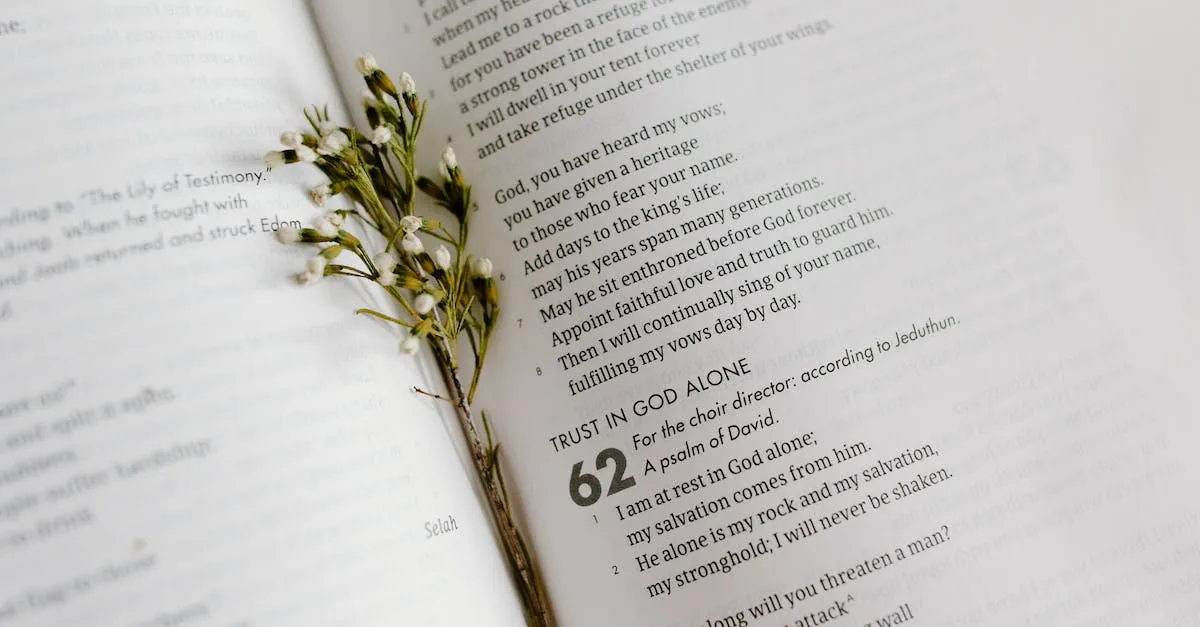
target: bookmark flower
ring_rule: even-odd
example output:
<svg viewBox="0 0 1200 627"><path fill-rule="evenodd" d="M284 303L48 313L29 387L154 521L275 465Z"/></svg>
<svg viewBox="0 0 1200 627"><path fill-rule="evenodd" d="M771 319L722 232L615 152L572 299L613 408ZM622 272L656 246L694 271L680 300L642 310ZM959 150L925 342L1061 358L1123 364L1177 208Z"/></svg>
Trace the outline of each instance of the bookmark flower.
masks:
<svg viewBox="0 0 1200 627"><path fill-rule="evenodd" d="M295 149L303 145L303 135L294 131L288 131L281 134L280 141L284 147Z"/></svg>
<svg viewBox="0 0 1200 627"><path fill-rule="evenodd" d="M314 163L318 158L318 154L307 146L302 145L294 149L299 161L306 163Z"/></svg>
<svg viewBox="0 0 1200 627"><path fill-rule="evenodd" d="M400 221L400 229L406 234L412 234L420 230L423 224L422 218L415 216L404 216Z"/></svg>
<svg viewBox="0 0 1200 627"><path fill-rule="evenodd" d="M311 285L319 281L325 276L329 264L326 258L323 254L308 258L306 265L306 271L297 275L297 281L302 285Z"/></svg>
<svg viewBox="0 0 1200 627"><path fill-rule="evenodd" d="M420 107L419 99L417 95L415 82L409 74L405 72L401 76L400 80L401 84L401 95L406 107L413 116L419 116L421 112Z"/></svg>
<svg viewBox="0 0 1200 627"><path fill-rule="evenodd" d="M381 270L375 280L380 286L389 287L396 285L398 277L394 272Z"/></svg>
<svg viewBox="0 0 1200 627"><path fill-rule="evenodd" d="M441 270L446 271L450 270L450 265L452 261L450 252L445 245L440 245L434 252L433 257L436 267Z"/></svg>
<svg viewBox="0 0 1200 627"><path fill-rule="evenodd" d="M415 298L413 304L414 310L421 315L426 315L430 313L436 305L437 303L436 299L428 293L422 293Z"/></svg>
<svg viewBox="0 0 1200 627"><path fill-rule="evenodd" d="M365 54L356 59L356 69L362 76L367 77L380 70L380 68L375 58L369 54Z"/></svg>
<svg viewBox="0 0 1200 627"><path fill-rule="evenodd" d="M309 194L314 204L319 207L323 207L326 201L332 194L331 186L328 184L322 184L310 189Z"/></svg>
<svg viewBox="0 0 1200 627"><path fill-rule="evenodd" d="M376 146L383 146L390 142L393 136L391 129L386 125L381 125L373 128L370 138L371 143Z"/></svg>
<svg viewBox="0 0 1200 627"><path fill-rule="evenodd" d="M314 222L314 227L317 233L323 237L332 239L338 236L338 227L330 221L327 216L318 217Z"/></svg>
<svg viewBox="0 0 1200 627"><path fill-rule="evenodd" d="M275 234L278 241L287 244L293 244L301 241L301 230L293 227L285 226L277 230Z"/></svg>
<svg viewBox="0 0 1200 627"><path fill-rule="evenodd" d="M393 271L399 262L399 260L397 256L390 252L381 252L374 257L373 260L375 266L381 270Z"/></svg>
<svg viewBox="0 0 1200 627"><path fill-rule="evenodd" d="M308 259L306 266L307 272L323 276L325 271L328 266L328 262L324 255L318 255Z"/></svg>
<svg viewBox="0 0 1200 627"><path fill-rule="evenodd" d="M476 203L453 148L447 146L436 161L441 177L418 176L418 137L427 108L411 75L402 72L395 83L369 53L354 62L365 83L361 98L366 130L336 123L325 106L304 109L306 128L281 133L282 150L273 150L263 157L269 167L309 162L327 181L307 190L315 206L324 207L335 194L350 206L315 217L310 228L281 227L274 236L284 243L317 248L295 279L302 285L312 285L327 277L366 282L373 308L359 308L356 312L404 329L398 348L403 354L416 355L426 344L447 385L446 396L427 394L450 401L471 454L471 461L523 599L532 625L545 627L552 621L530 552L507 502L498 445L491 440L487 417L478 423L473 399L500 314L499 292L491 260L471 255L467 240ZM436 207L447 211L446 224L422 214ZM438 240L437 250L427 253L423 237Z"/></svg>
<svg viewBox="0 0 1200 627"><path fill-rule="evenodd" d="M380 275L376 278L376 282L385 287L389 287L395 285L398 279L398 275L394 272L400 260L393 254L389 252L382 252L375 256L373 261Z"/></svg>
<svg viewBox="0 0 1200 627"><path fill-rule="evenodd" d="M326 220L335 227L339 229L344 225L345 219L342 213L336 211L330 212L324 215L324 219Z"/></svg>
<svg viewBox="0 0 1200 627"><path fill-rule="evenodd" d="M493 263L490 259L483 257L479 258L475 258L472 263L472 270L475 277L482 279L491 279L493 271Z"/></svg>
<svg viewBox="0 0 1200 627"><path fill-rule="evenodd" d="M408 335L400 344L400 352L407 355L414 355L420 350L420 339L413 335Z"/></svg>
<svg viewBox="0 0 1200 627"><path fill-rule="evenodd" d="M452 148L447 146L442 155L439 165L439 173L443 179L450 181L454 181L456 172L459 166L456 156Z"/></svg>
<svg viewBox="0 0 1200 627"><path fill-rule="evenodd" d="M317 152L323 155L336 155L349 147L350 141L346 134L339 130L336 130L322 137L318 145Z"/></svg>
<svg viewBox="0 0 1200 627"><path fill-rule="evenodd" d="M401 249L408 253L416 255L424 252L424 247L423 243L416 235L409 233L401 238Z"/></svg>

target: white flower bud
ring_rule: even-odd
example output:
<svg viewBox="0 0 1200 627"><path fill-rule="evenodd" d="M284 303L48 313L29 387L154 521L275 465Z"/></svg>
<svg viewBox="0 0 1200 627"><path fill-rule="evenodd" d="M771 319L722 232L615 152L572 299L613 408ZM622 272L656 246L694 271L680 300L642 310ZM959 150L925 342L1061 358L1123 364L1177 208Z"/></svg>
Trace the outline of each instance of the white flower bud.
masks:
<svg viewBox="0 0 1200 627"><path fill-rule="evenodd" d="M313 188L309 192L310 196L315 205L319 207L323 207L325 202L331 195L331 187L327 184L323 184Z"/></svg>
<svg viewBox="0 0 1200 627"><path fill-rule="evenodd" d="M447 145L442 155L442 162L447 170L452 170L458 167L458 163L453 148Z"/></svg>
<svg viewBox="0 0 1200 627"><path fill-rule="evenodd" d="M361 100L364 107L372 107L376 108L380 107L380 102L372 91L364 88L361 93Z"/></svg>
<svg viewBox="0 0 1200 627"><path fill-rule="evenodd" d="M334 226L340 228L344 225L345 220L343 215L337 212L330 212L325 214L324 218L330 222Z"/></svg>
<svg viewBox="0 0 1200 627"><path fill-rule="evenodd" d="M401 248L405 251L411 254L419 254L424 251L424 247L423 243L415 234L410 233L401 238Z"/></svg>
<svg viewBox="0 0 1200 627"><path fill-rule="evenodd" d="M381 125L373 129L370 138L371 143L377 146L381 146L385 145L391 141L393 134L390 128L385 125Z"/></svg>
<svg viewBox="0 0 1200 627"><path fill-rule="evenodd" d="M318 145L318 153L325 155L334 155L349 147L350 143L349 137L338 129L322 137Z"/></svg>
<svg viewBox="0 0 1200 627"><path fill-rule="evenodd" d="M318 123L318 129L319 135L323 137L340 130L339 125L331 120L325 120Z"/></svg>
<svg viewBox="0 0 1200 627"><path fill-rule="evenodd" d="M318 234L327 238L335 238L338 234L338 227L331 222L326 216L321 216L314 221L314 227Z"/></svg>
<svg viewBox="0 0 1200 627"><path fill-rule="evenodd" d="M475 276L484 279L489 279L492 277L493 269L493 264L491 260L483 257L473 259L472 264L472 269Z"/></svg>
<svg viewBox="0 0 1200 627"><path fill-rule="evenodd" d="M281 151L270 151L265 154L264 161L268 168L279 168L286 164L285 157Z"/></svg>
<svg viewBox="0 0 1200 627"><path fill-rule="evenodd" d="M314 163L318 158L317 153L307 146L302 145L295 149L295 150L300 161L307 163Z"/></svg>
<svg viewBox="0 0 1200 627"><path fill-rule="evenodd" d="M415 82L411 76L406 72L403 72L400 78L400 89L402 94L416 94L416 89Z"/></svg>
<svg viewBox="0 0 1200 627"><path fill-rule="evenodd" d="M326 258L322 255L316 255L308 259L306 266L307 272L323 276L328 263Z"/></svg>
<svg viewBox="0 0 1200 627"><path fill-rule="evenodd" d="M303 144L303 138L300 133L293 131L288 131L281 134L280 141L282 145L288 148L296 148Z"/></svg>
<svg viewBox="0 0 1200 627"><path fill-rule="evenodd" d="M380 286L389 287L395 285L398 276L393 272L389 271L381 271L379 275L376 279L376 281Z"/></svg>
<svg viewBox="0 0 1200 627"><path fill-rule="evenodd" d="M299 284L303 286L308 286L314 284L323 278L323 274L318 274L310 272L305 272L296 274L296 279Z"/></svg>
<svg viewBox="0 0 1200 627"><path fill-rule="evenodd" d="M356 68L361 75L368 76L378 70L379 70L379 65L373 56L369 54L365 54L356 59Z"/></svg>
<svg viewBox="0 0 1200 627"><path fill-rule="evenodd" d="M421 293L414 299L413 306L415 311L422 316L429 314L436 305L436 299L431 295L427 293Z"/></svg>
<svg viewBox="0 0 1200 627"><path fill-rule="evenodd" d="M449 271L452 260L451 254L445 245L441 245L434 253L433 256L436 267L445 271Z"/></svg>
<svg viewBox="0 0 1200 627"><path fill-rule="evenodd" d="M420 350L420 339L413 335L409 335L400 343L400 350L403 354L414 355Z"/></svg>
<svg viewBox="0 0 1200 627"><path fill-rule="evenodd" d="M411 234L417 232L421 227L423 222L420 217L410 215L408 216L404 216L400 221L400 227L403 232L407 234Z"/></svg>
<svg viewBox="0 0 1200 627"><path fill-rule="evenodd" d="M390 272L394 272L394 269L399 262L398 258L392 252L381 252L374 256L373 261L376 267L383 271Z"/></svg>
<svg viewBox="0 0 1200 627"><path fill-rule="evenodd" d="M298 243L301 239L300 230L294 227L284 226L276 231L276 237L281 243L288 244Z"/></svg>

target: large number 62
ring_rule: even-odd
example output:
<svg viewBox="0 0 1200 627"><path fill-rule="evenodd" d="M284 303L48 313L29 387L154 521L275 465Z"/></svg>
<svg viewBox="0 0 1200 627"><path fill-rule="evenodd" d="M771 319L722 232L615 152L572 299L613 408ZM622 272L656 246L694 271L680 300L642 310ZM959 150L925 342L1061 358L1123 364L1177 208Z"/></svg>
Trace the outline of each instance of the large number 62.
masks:
<svg viewBox="0 0 1200 627"><path fill-rule="evenodd" d="M603 492L600 480L594 475L583 472L583 460L574 465L571 473L569 489L572 500L578 505L584 507L595 504L601 497ZM624 477L627 464L626 456L621 450L614 448L608 448L601 451L595 460L597 470L606 468L610 459L614 464L614 472L607 493L610 496L635 485L637 481L632 477ZM587 487L587 495L583 494L583 487Z"/></svg>

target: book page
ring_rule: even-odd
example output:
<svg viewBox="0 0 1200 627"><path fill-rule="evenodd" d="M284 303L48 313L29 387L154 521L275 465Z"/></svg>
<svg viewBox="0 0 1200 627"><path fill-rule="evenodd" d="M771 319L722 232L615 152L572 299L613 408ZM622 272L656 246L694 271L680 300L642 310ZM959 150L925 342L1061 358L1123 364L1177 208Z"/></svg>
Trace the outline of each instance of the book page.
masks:
<svg viewBox="0 0 1200 627"><path fill-rule="evenodd" d="M306 252L274 242L275 229L311 220L318 212L303 191L312 174L266 170L262 156L288 127L299 128L302 106L338 98L307 8L302 2L172 2L4 3L0 9L0 227L0 625L222 626L522 624L521 613L490 531L438 409L409 388L437 374L398 352L389 331L351 314L360 295L347 285L300 289L291 276L304 265Z"/></svg>
<svg viewBox="0 0 1200 627"><path fill-rule="evenodd" d="M697 1L425 2L408 4L316 2L319 23L346 94L358 94L353 56L371 51L388 71L412 73L432 106L426 124L430 158L449 140L480 198L475 245L496 262L504 313L480 399L491 412L556 610L564 625L1170 625L1194 623L1200 562L1193 441L1196 291L1186 271L1197 223L1180 209L1149 207L1141 199L1171 196L1153 168L1185 155L1181 147L1120 135L1129 113L1077 100L1083 88L1111 79L1110 96L1174 45L1193 47L1135 29L1134 7L1087 22L1082 2L1042 9L1030 3ZM1117 28L1142 57L1113 70ZM1087 46L1102 38L1112 45L1104 72L1087 63ZM1073 76L1029 79L1049 55ZM1185 138L1198 126L1180 119Z"/></svg>

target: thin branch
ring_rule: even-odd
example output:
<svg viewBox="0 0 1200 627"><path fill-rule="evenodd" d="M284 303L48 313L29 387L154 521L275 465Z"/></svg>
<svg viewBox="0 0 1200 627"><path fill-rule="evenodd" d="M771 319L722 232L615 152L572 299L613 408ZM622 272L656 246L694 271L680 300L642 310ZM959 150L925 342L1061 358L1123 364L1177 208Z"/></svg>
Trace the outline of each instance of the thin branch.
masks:
<svg viewBox="0 0 1200 627"><path fill-rule="evenodd" d="M355 311L356 315L367 315L390 322L408 328L412 328L413 325L392 317L367 308L362 308Z"/></svg>
<svg viewBox="0 0 1200 627"><path fill-rule="evenodd" d="M445 396L425 390L414 385L413 391L420 394L444 401L456 406L460 406L461 403Z"/></svg>

